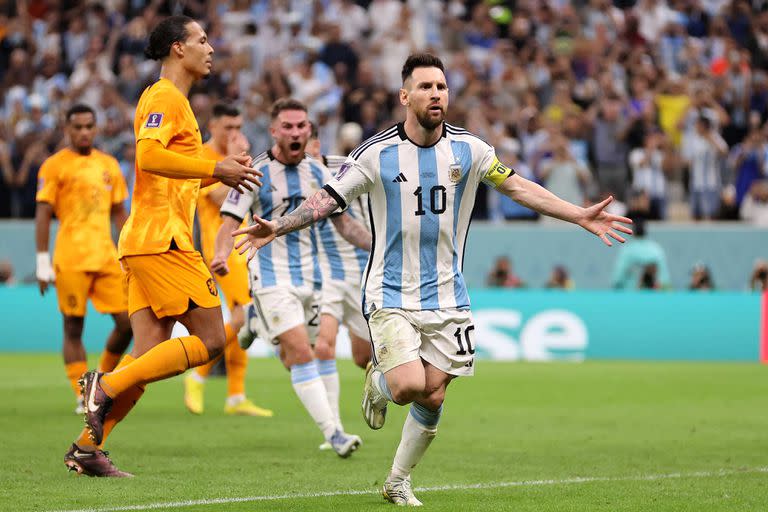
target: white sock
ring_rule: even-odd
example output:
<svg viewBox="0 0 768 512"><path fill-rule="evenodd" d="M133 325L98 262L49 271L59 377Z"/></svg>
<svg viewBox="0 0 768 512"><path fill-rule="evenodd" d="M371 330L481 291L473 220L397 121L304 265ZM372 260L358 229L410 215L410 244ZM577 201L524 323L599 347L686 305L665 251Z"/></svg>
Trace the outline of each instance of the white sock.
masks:
<svg viewBox="0 0 768 512"><path fill-rule="evenodd" d="M326 395L326 390L318 372L316 364L314 360L308 363L291 366L291 379L293 387L298 397L323 434L326 440L330 440L336 429L336 423Z"/></svg>
<svg viewBox="0 0 768 512"><path fill-rule="evenodd" d="M226 405L229 406L233 406L237 405L245 400L246 396L242 393L238 394L232 395L226 398Z"/></svg>
<svg viewBox="0 0 768 512"><path fill-rule="evenodd" d="M203 384L201 383L205 383L206 379L206 377L200 376L194 368L190 373L191 378L197 382Z"/></svg>
<svg viewBox="0 0 768 512"><path fill-rule="evenodd" d="M330 406L339 429L343 430L341 421L339 408L340 386L340 382L335 359L330 360L317 360L318 371L324 385L328 402Z"/></svg>
<svg viewBox="0 0 768 512"><path fill-rule="evenodd" d="M403 427L401 441L396 451L390 475L392 479L399 480L407 478L423 456L436 434L442 408L437 411L430 411L414 401Z"/></svg>

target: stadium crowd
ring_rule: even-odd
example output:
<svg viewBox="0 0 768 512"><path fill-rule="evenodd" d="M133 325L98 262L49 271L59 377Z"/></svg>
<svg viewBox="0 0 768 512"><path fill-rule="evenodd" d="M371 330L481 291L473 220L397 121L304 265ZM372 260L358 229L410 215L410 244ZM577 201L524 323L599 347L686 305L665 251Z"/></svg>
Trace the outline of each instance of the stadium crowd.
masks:
<svg viewBox="0 0 768 512"><path fill-rule="evenodd" d="M612 193L617 199L614 208L652 219L729 219L768 225L768 181L764 181L768 151L768 2L764 0L583 0L579 1L335 0L115 0L100 2L65 0L0 1L0 217L34 217L37 171L43 160L63 144L62 113L76 101L96 107L101 133L96 146L116 156L130 185L133 174L133 109L142 90L157 78L158 65L142 56L148 32L164 15L183 13L203 20L215 50L213 75L194 90L189 99L204 131L214 103L222 99L242 108L245 133L255 154L269 147L269 106L275 99L290 95L308 104L325 154L338 152L337 137L344 123L358 124L364 139L399 120L403 113L397 101L400 65L412 51L430 50L445 60L452 101L448 121L465 127L495 145L501 159L564 198L585 205ZM534 213L499 195L481 192L474 217L493 220L534 219Z"/></svg>

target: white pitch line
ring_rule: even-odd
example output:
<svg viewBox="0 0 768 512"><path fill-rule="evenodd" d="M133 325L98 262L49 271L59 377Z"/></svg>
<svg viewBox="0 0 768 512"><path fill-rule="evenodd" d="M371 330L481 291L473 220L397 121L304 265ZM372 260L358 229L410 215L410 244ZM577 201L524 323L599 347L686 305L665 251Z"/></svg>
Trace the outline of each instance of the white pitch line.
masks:
<svg viewBox="0 0 768 512"><path fill-rule="evenodd" d="M768 467L757 467L743 469L690 472L612 477L576 477L561 479L526 480L518 481L465 484L453 484L440 486L422 487L416 487L413 491L420 492L489 489L519 487L578 484L600 482L635 481L651 481L688 478L709 478L743 474L768 473ZM342 496L372 495L379 494L377 490L365 489L367 490L344 490L310 493L271 495L204 499L137 505L50 511L48 512L112 512L139 511L172 508L181 508L222 504L316 498Z"/></svg>

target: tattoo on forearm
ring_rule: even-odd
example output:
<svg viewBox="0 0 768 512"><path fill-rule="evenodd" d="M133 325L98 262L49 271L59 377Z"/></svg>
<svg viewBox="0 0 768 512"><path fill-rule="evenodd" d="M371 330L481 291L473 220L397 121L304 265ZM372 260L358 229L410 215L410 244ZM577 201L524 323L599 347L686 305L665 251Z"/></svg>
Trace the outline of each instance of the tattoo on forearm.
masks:
<svg viewBox="0 0 768 512"><path fill-rule="evenodd" d="M326 218L332 214L339 206L335 200L323 189L322 189L307 199L297 208L292 212L275 220L277 224L276 236L281 236L290 232L302 229L318 221Z"/></svg>

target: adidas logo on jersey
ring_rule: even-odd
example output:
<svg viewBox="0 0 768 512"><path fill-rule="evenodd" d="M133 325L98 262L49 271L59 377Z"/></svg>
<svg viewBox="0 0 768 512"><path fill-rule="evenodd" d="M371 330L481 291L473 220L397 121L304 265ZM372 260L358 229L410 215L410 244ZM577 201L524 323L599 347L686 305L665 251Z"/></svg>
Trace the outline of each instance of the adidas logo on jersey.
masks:
<svg viewBox="0 0 768 512"><path fill-rule="evenodd" d="M395 176L395 178L391 181L394 183L398 183L407 182L407 180L403 173L401 171L396 178Z"/></svg>

